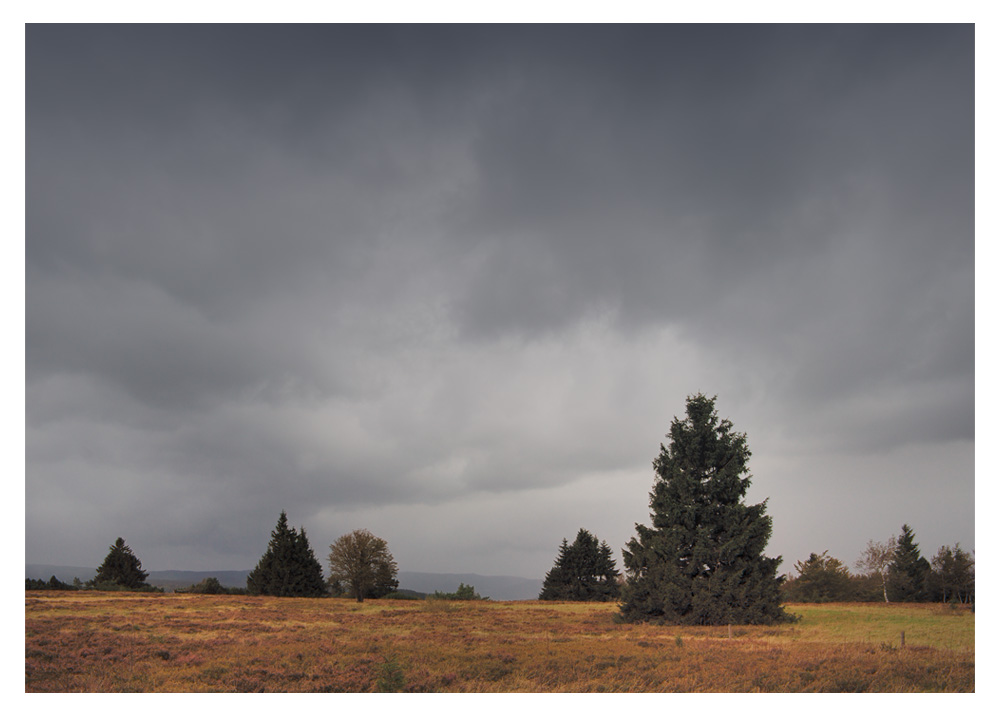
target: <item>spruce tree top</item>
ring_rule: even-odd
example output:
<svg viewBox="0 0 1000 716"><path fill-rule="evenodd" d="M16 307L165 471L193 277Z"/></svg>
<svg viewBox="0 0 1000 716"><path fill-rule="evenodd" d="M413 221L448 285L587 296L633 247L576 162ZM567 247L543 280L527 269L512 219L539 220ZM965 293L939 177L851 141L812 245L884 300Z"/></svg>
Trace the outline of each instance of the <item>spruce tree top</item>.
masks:
<svg viewBox="0 0 1000 716"><path fill-rule="evenodd" d="M745 434L733 432L733 424L727 419L719 419L714 407L715 399L699 394L688 399L686 420L673 419L670 430L670 449L660 444L660 453L653 463L658 479L651 497L654 525L668 524L679 518L689 522L691 508L710 504L723 505L735 505L743 498L750 484L750 475L747 466L751 453L747 446Z"/></svg>

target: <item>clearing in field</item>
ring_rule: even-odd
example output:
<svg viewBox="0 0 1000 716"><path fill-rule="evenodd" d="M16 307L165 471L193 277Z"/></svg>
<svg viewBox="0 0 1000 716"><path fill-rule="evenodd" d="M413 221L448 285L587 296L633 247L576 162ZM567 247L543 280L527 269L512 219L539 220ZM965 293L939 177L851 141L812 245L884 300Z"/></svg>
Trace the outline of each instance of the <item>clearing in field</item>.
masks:
<svg viewBox="0 0 1000 716"><path fill-rule="evenodd" d="M215 692L219 691L354 692L970 692L975 690L975 615L969 610L929 604L787 604L802 620L782 626L681 627L618 623L614 603L367 601L231 596L73 592L25 592L26 692Z"/></svg>

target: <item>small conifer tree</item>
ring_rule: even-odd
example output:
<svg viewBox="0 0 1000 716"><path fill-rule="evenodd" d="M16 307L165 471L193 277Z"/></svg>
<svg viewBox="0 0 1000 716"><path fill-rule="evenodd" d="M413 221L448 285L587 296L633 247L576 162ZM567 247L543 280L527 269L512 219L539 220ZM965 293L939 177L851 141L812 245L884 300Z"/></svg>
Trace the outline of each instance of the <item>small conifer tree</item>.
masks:
<svg viewBox="0 0 1000 716"><path fill-rule="evenodd" d="M286 513L282 510L277 524L271 535L267 550L247 579L247 590L248 594L290 597L322 597L326 592L321 566L309 545L304 528L299 532L289 527Z"/></svg>
<svg viewBox="0 0 1000 716"><path fill-rule="evenodd" d="M142 568L141 562L127 545L122 537L118 537L114 545L109 548L109 552L101 566L97 570L97 574L89 584L93 586L108 585L114 585L128 589L138 589L148 586L145 581L148 575Z"/></svg>
<svg viewBox="0 0 1000 716"><path fill-rule="evenodd" d="M822 554L811 553L808 560L796 562L797 577L789 580L783 585L783 592L786 600L796 602L811 602L818 603L840 601L850 601L855 593L855 586L849 571L838 559L830 557L825 550Z"/></svg>
<svg viewBox="0 0 1000 716"><path fill-rule="evenodd" d="M555 564L545 578L539 599L544 600L588 601L609 601L617 598L619 591L619 573L615 566L610 547L604 541L599 544L596 537L584 529L580 529L572 546L563 538Z"/></svg>

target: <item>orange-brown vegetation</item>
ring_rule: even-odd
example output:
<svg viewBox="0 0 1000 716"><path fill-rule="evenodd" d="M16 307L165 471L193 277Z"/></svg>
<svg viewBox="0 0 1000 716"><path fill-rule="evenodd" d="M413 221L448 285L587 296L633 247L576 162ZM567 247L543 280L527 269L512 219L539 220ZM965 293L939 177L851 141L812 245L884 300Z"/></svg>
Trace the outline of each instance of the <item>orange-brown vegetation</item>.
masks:
<svg viewBox="0 0 1000 716"><path fill-rule="evenodd" d="M832 604L787 606L801 621L775 627L680 627L617 623L615 604L530 602L364 601L234 596L68 592L26 592L25 619L26 692L142 692L291 691L354 692L389 690L421 692L623 692L974 691L974 613L938 605Z"/></svg>

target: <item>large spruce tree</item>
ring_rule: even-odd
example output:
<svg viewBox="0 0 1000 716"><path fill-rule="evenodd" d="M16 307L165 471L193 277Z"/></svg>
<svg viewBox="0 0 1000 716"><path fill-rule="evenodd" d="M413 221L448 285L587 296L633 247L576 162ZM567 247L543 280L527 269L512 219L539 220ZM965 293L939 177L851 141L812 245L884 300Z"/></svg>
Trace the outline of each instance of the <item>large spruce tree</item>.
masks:
<svg viewBox="0 0 1000 716"><path fill-rule="evenodd" d="M546 575L539 598L541 600L589 601L609 601L617 598L619 591L618 579L619 573L615 566L610 547L604 542L599 543L596 537L584 529L580 529L572 546L564 539L554 566Z"/></svg>
<svg viewBox="0 0 1000 716"><path fill-rule="evenodd" d="M685 420L675 418L670 427L670 448L660 445L660 455L653 461L656 477L650 497L652 527L636 524L637 537L630 540L623 553L627 579L622 591L621 614L627 621L655 621L689 624L761 624L785 621L791 618L781 608L780 586L783 578L776 576L781 559L762 555L771 534L771 519L765 513L766 502L749 506L742 502L751 480L747 465L750 455L745 434L733 432L732 422L719 419L715 409L715 399L699 394L687 399Z"/></svg>
<svg viewBox="0 0 1000 716"><path fill-rule="evenodd" d="M289 597L322 597L326 592L322 569L309 544L304 527L299 532L289 527L286 512L282 511L265 553L247 579L247 590L249 594Z"/></svg>
<svg viewBox="0 0 1000 716"><path fill-rule="evenodd" d="M115 585L129 589L140 589L148 586L145 581L148 575L142 568L141 562L122 538L118 537L114 545L109 548L109 552L101 566L97 570L96 576L87 584L99 588L103 585Z"/></svg>

